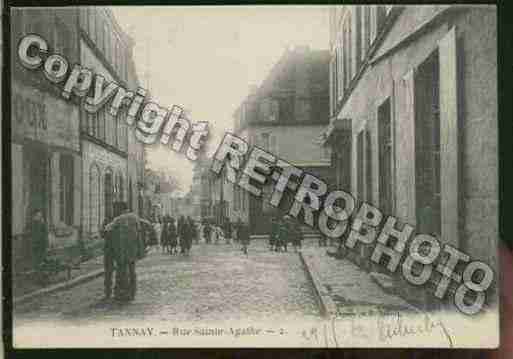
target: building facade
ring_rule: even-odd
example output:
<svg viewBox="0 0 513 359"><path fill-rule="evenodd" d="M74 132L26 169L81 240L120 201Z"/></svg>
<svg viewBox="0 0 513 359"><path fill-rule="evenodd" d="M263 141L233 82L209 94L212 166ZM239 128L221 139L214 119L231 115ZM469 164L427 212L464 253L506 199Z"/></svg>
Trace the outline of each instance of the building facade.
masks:
<svg viewBox="0 0 513 359"><path fill-rule="evenodd" d="M498 160L496 11L493 7L427 6L338 6L330 9L330 124L325 132L326 145L334 150L332 159L336 172L337 185L350 192L360 201L366 201L381 209L384 214L396 216L401 222L413 225L419 232L435 234L440 240L496 268L497 262L496 254L498 234ZM351 252L362 266L370 270L381 270L370 266L368 248L363 247Z"/></svg>
<svg viewBox="0 0 513 359"><path fill-rule="evenodd" d="M121 109L115 118L108 113L107 105L94 114L89 114L81 107L81 133L83 184L83 226L85 237L93 241L99 237L99 232L105 220L111 219L113 215L113 202L118 201L126 201L133 210L139 212L141 208L144 170L144 146L136 140L133 127L129 127L126 122L126 109ZM79 7L80 63L95 73L103 75L106 81L113 81L129 89L137 90L138 82L132 57L133 41L118 25L111 11L107 8Z"/></svg>
<svg viewBox="0 0 513 359"><path fill-rule="evenodd" d="M14 270L23 270L30 265L31 238L27 234L27 226L35 210L41 210L49 229L49 244L52 251L64 250L76 244L81 234L81 185L82 177L78 103L61 98L60 89L49 82L40 70L28 70L21 65L17 56L17 45L22 37L31 33L38 34L48 42L51 51L59 53L67 59L69 63L79 62L78 34L76 26L78 13L74 10L66 9L11 9L11 86L12 90L11 115L12 191L12 230Z"/></svg>
<svg viewBox="0 0 513 359"><path fill-rule="evenodd" d="M293 165L331 182L330 161L331 157L329 148L319 146L318 139L329 122L329 51L309 50L305 47L297 47L286 51L258 88L253 88L248 96L235 112L235 133L249 142L250 146L257 146L266 150L289 162ZM256 198L228 182L234 210L229 212L234 217L248 218L252 233L267 233L271 216L284 214L291 199L285 202L283 209L276 211L268 202L271 185L264 186L264 200Z"/></svg>

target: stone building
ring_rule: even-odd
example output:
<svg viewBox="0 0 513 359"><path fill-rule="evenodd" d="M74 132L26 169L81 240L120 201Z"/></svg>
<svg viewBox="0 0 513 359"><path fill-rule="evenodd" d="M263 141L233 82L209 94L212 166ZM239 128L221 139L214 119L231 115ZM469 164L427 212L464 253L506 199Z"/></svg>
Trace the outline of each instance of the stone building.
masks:
<svg viewBox="0 0 513 359"><path fill-rule="evenodd" d="M330 9L330 124L325 132L326 145L333 149L332 161L336 171L337 185L351 192L360 201L366 201L381 209L383 213L397 216L402 222L412 224L419 232L435 234L443 243L448 243L496 268L497 260L496 253L498 234L498 160L496 11L493 7L430 6L374 6L337 6ZM370 268L366 248L357 249L355 260L368 269L381 270L376 267Z"/></svg>
<svg viewBox="0 0 513 359"><path fill-rule="evenodd" d="M248 141L251 146L258 146L267 150L295 166L318 176L330 182L330 149L319 146L318 139L329 122L329 51L311 50L306 47L296 47L285 52L258 88L254 87L235 113L235 133ZM228 202L233 204L232 217L240 217L248 219L252 233L266 233L271 215L276 211L268 202L267 197L270 193L270 186L264 186L264 200L249 195L237 186L228 183L234 200ZM289 207L285 204L282 209L288 211Z"/></svg>
<svg viewBox="0 0 513 359"><path fill-rule="evenodd" d="M82 176L79 128L79 107L77 101L70 101L61 97L60 88L52 84L45 78L41 69L29 70L21 65L17 55L17 47L21 38L30 33L38 34L46 40L52 53L58 52L71 63L76 63L80 60L78 42L79 37L76 25L78 19L76 11L67 9L46 9L27 8L11 10L11 105L12 205L12 242L14 270L25 269L30 263L31 238L26 235L28 222L35 209L41 210L49 228L50 251L64 250L76 244L81 232L81 186Z"/></svg>
<svg viewBox="0 0 513 359"><path fill-rule="evenodd" d="M144 169L144 146L135 139L133 127L128 126L125 119L126 109L120 111L115 119L107 112L108 106L105 106L95 114L89 114L81 107L81 135L83 179L82 185L83 193L83 226L85 237L92 239L98 238L98 232L105 220L113 216L113 202L126 200L134 211L141 211ZM110 10L106 8L79 7L80 63L89 68L95 73L103 75L107 81L113 81L134 92L137 88L138 82L132 57L133 41L119 26Z"/></svg>

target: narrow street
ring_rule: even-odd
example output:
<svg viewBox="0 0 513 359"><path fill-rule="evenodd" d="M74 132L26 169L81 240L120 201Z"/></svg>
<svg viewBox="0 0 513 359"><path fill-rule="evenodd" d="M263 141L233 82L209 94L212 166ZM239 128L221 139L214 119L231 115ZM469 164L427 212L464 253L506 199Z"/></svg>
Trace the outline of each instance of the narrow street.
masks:
<svg viewBox="0 0 513 359"><path fill-rule="evenodd" d="M139 262L137 267L138 283L138 292L134 302L123 305L103 301L103 277L73 288L24 303L15 309L15 320L18 324L36 319L59 319L82 322L133 319L144 319L147 323L153 320L194 321L253 319L279 320L316 318L320 316L314 293L298 254L291 251L287 253L278 253L270 252L263 242L255 241L251 244L248 257L242 254L237 244L205 244L193 245L190 257L165 255L160 252L160 248L153 248L146 258Z"/></svg>

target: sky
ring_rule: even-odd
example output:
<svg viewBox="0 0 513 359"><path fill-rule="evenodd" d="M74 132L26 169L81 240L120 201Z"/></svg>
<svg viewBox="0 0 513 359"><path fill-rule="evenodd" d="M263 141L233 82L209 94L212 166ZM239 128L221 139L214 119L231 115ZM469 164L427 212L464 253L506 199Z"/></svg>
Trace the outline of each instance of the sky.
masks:
<svg viewBox="0 0 513 359"><path fill-rule="evenodd" d="M189 111L192 122L207 121L210 127L209 152L215 151L225 132L233 128L233 113L248 93L250 85L259 85L288 47L306 45L313 49L327 49L329 40L328 15L327 7L311 6L285 6L163 7L124 6L111 8L120 26L135 40L134 57L140 82L150 90L152 98L162 106L170 108L174 104L183 106ZM183 190L187 191L191 183L194 162L164 146L157 145L148 147L147 158L151 168L172 173L182 184Z"/></svg>

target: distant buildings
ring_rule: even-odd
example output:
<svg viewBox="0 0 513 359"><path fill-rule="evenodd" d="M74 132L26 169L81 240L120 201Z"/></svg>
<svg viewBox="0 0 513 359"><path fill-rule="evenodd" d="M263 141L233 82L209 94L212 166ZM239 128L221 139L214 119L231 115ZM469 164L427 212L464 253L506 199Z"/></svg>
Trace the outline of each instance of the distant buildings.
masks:
<svg viewBox="0 0 513 359"><path fill-rule="evenodd" d="M319 146L318 139L329 122L329 51L314 51L304 47L298 47L292 50L287 50L258 88L254 88L237 110L235 114L235 133L248 141L253 146L258 146L311 173L331 182L330 159L330 150ZM231 206L227 212L232 220L238 217L249 221L252 233L268 233L270 216L276 214L274 208L268 204L269 186L264 187L264 200L250 196L237 186L227 182L229 196L227 205Z"/></svg>

